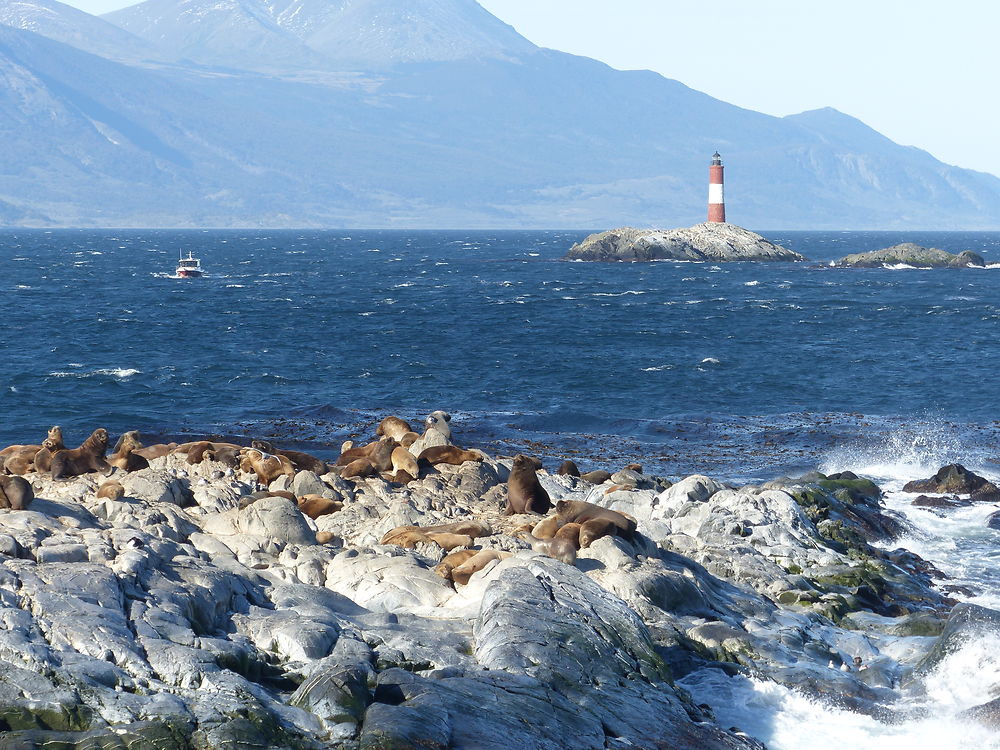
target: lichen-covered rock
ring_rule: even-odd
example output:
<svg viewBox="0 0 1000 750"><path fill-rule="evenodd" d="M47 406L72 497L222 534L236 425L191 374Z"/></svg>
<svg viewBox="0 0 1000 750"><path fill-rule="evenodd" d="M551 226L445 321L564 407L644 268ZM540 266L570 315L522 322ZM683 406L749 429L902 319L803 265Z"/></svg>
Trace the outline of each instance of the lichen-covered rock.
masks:
<svg viewBox="0 0 1000 750"><path fill-rule="evenodd" d="M986 263L981 256L971 251L965 251L955 254L940 249L923 247L913 243L901 243L888 248L872 251L847 255L834 262L834 265L866 268L881 267L888 265L903 265L924 268L944 268L983 267Z"/></svg>
<svg viewBox="0 0 1000 750"><path fill-rule="evenodd" d="M570 249L563 260L614 261L684 260L707 261L804 261L805 257L770 242L760 235L733 224L709 222L686 228L663 230L622 228L591 235Z"/></svg>

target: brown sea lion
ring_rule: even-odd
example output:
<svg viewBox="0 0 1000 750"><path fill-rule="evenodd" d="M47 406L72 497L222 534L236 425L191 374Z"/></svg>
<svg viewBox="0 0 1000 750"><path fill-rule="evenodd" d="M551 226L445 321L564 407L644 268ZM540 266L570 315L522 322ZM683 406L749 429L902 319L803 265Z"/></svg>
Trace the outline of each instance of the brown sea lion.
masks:
<svg viewBox="0 0 1000 750"><path fill-rule="evenodd" d="M473 520L467 520L424 527L410 526L402 526L394 528L385 533L379 544L397 544L395 538L400 537L408 532L417 531L424 534L433 533L462 534L473 539L493 534L489 524Z"/></svg>
<svg viewBox="0 0 1000 750"><path fill-rule="evenodd" d="M5 508L13 510L26 510L34 498L34 492L30 483L21 476L14 476L0 475L0 508Z"/></svg>
<svg viewBox="0 0 1000 750"><path fill-rule="evenodd" d="M47 437L42 443L42 447L36 454L34 458L34 468L36 472L48 472L51 468L51 458L57 452L66 448L63 439L61 428L57 425L49 429Z"/></svg>
<svg viewBox="0 0 1000 750"><path fill-rule="evenodd" d="M342 509L344 503L316 494L308 494L297 498L297 505L300 511L314 520L321 516L330 514L338 511Z"/></svg>
<svg viewBox="0 0 1000 750"><path fill-rule="evenodd" d="M296 471L309 471L321 476L327 472L327 466L325 462L308 453L300 451L279 449L275 449L271 443L261 440L252 440L251 447L261 450L265 452L286 457L292 464Z"/></svg>
<svg viewBox="0 0 1000 750"><path fill-rule="evenodd" d="M186 454L186 463L191 465L198 464L207 459L214 460L215 456L221 451L229 450L237 452L237 453L245 449L241 446L226 442L217 442L202 440L181 444L176 447L173 452Z"/></svg>
<svg viewBox="0 0 1000 750"><path fill-rule="evenodd" d="M571 460L565 460L560 465L557 471L557 475L564 476L580 477L581 474L576 464Z"/></svg>
<svg viewBox="0 0 1000 750"><path fill-rule="evenodd" d="M453 445L431 446L423 450L417 459L418 463L425 462L433 466L442 463L453 465L460 465L467 461L481 462L485 459L479 451L465 450Z"/></svg>
<svg viewBox="0 0 1000 750"><path fill-rule="evenodd" d="M581 475L581 479L589 482L593 484L601 484L611 478L611 474L604 470L597 470L588 472Z"/></svg>
<svg viewBox="0 0 1000 750"><path fill-rule="evenodd" d="M536 538L545 539L552 538L564 522L558 515L550 515L544 519L528 529Z"/></svg>
<svg viewBox="0 0 1000 750"><path fill-rule="evenodd" d="M368 459L377 473L390 471L392 467L392 453L397 444L393 439L387 436L383 436L378 441L370 443L362 448L353 448L342 453L336 462L335 466L346 466L358 459Z"/></svg>
<svg viewBox="0 0 1000 750"><path fill-rule="evenodd" d="M390 455L392 473L397 474L401 471L412 477L419 477L419 469L417 459L405 448L400 445L396 445L393 449Z"/></svg>
<svg viewBox="0 0 1000 750"><path fill-rule="evenodd" d="M162 457L176 450L179 444L172 442L167 444L161 443L148 446L133 451L133 453L142 457L149 461Z"/></svg>
<svg viewBox="0 0 1000 750"><path fill-rule="evenodd" d="M585 526L588 521L597 519L610 521L615 527L614 533L629 540L633 540L637 525L635 520L619 512L601 507L585 501L573 501L559 500L556 505L556 514L566 522L576 522ZM584 529L581 529L581 546L583 546L584 538ZM596 531L596 524L590 528Z"/></svg>
<svg viewBox="0 0 1000 750"><path fill-rule="evenodd" d="M593 542L602 537L614 535L618 533L619 529L612 521L606 518L592 518L580 524L578 539L579 548L582 549L589 547Z"/></svg>
<svg viewBox="0 0 1000 750"><path fill-rule="evenodd" d="M451 575L454 568L462 564L478 554L481 550L467 549L463 549L448 553L434 569L434 572L446 580L452 580Z"/></svg>
<svg viewBox="0 0 1000 750"><path fill-rule="evenodd" d="M390 437L400 443L403 437L408 433L415 434L411 426L404 420L394 416L384 417L376 429L376 436L386 436Z"/></svg>
<svg viewBox="0 0 1000 750"><path fill-rule="evenodd" d="M397 484L405 485L416 480L416 478L405 471L400 470L393 473L383 473L381 476L385 481Z"/></svg>
<svg viewBox="0 0 1000 750"><path fill-rule="evenodd" d="M580 539L582 524L571 522L565 524L558 529L552 538L563 539L569 541L573 544L576 549L583 548Z"/></svg>
<svg viewBox="0 0 1000 750"><path fill-rule="evenodd" d="M245 472L251 472L257 474L257 481L265 487L269 485L280 476L286 476L290 479L294 478L295 472L289 460L282 456L266 453L256 449L243 449L240 465L240 469Z"/></svg>
<svg viewBox="0 0 1000 750"><path fill-rule="evenodd" d="M441 532L424 532L430 541L449 552L454 549L460 547L470 547L473 543L473 538L469 535Z"/></svg>
<svg viewBox="0 0 1000 750"><path fill-rule="evenodd" d="M97 490L95 497L98 498L109 499L115 501L120 500L125 494L125 489L123 485L116 480L109 480L102 483Z"/></svg>
<svg viewBox="0 0 1000 750"><path fill-rule="evenodd" d="M373 464L371 460L367 458L358 458L344 466L339 468L339 476L345 479L354 479L380 476L379 472Z"/></svg>
<svg viewBox="0 0 1000 750"><path fill-rule="evenodd" d="M622 469L632 471L641 474L643 473L642 469L642 465L637 463L632 463L627 465Z"/></svg>
<svg viewBox="0 0 1000 750"><path fill-rule="evenodd" d="M148 460L135 452L143 447L137 431L130 431L123 434L116 444L112 454L108 458L109 464L126 472L131 472L149 468Z"/></svg>
<svg viewBox="0 0 1000 750"><path fill-rule="evenodd" d="M514 459L512 468L507 483L507 504L504 515L509 515L532 512L545 514L551 507L550 498L538 480L534 466L534 460L522 454L517 454Z"/></svg>
<svg viewBox="0 0 1000 750"><path fill-rule="evenodd" d="M100 472L109 474L114 470L107 461L105 455L108 445L108 434L105 428L97 428L78 448L58 450L52 457L50 469L53 480L58 480L91 472Z"/></svg>
<svg viewBox="0 0 1000 750"><path fill-rule="evenodd" d="M527 532L519 532L517 536L530 544L533 550L573 566L576 562L577 548L571 541L555 537L551 539L540 539Z"/></svg>
<svg viewBox="0 0 1000 750"><path fill-rule="evenodd" d="M483 569L489 564L495 560L502 560L511 557L513 553L492 549L481 550L471 557L459 565L453 567L451 571L451 579L454 583L462 585L467 585L473 574Z"/></svg>
<svg viewBox="0 0 1000 750"><path fill-rule="evenodd" d="M5 473L13 475L23 475L34 469L34 460L41 447L27 446L7 455L3 460L3 469Z"/></svg>

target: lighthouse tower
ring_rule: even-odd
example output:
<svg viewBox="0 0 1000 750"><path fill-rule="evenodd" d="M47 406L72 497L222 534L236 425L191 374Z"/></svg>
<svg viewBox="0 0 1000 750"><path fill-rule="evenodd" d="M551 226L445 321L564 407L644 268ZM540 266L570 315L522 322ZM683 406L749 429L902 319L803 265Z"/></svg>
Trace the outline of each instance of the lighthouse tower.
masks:
<svg viewBox="0 0 1000 750"><path fill-rule="evenodd" d="M709 172L708 215L707 221L713 223L726 223L725 212L723 177L723 167L720 154L715 151L710 165Z"/></svg>

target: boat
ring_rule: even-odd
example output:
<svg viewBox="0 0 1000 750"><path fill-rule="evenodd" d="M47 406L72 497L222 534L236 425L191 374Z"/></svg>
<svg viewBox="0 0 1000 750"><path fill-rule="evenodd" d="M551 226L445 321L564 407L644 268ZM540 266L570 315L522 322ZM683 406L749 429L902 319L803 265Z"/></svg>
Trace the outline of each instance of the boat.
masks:
<svg viewBox="0 0 1000 750"><path fill-rule="evenodd" d="M187 257L180 256L175 273L176 277L181 278L190 278L201 277L203 274L199 259L193 256L193 252L189 251Z"/></svg>

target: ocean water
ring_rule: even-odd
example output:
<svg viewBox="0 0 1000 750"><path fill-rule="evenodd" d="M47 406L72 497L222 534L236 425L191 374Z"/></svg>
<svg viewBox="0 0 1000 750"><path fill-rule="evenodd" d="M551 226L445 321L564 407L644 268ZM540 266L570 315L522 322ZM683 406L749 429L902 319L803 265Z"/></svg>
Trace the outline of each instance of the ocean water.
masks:
<svg viewBox="0 0 1000 750"><path fill-rule="evenodd" d="M641 462L647 471L675 478L698 472L737 483L811 471L853 470L881 483L889 506L910 520L912 532L899 543L929 559L971 593L959 597L1000 608L1000 536L984 524L995 507L987 503L939 515L911 507L901 485L956 460L992 478L1000 477L1000 432L995 375L1000 369L1000 266L980 270L833 269L830 259L908 240L953 251L971 249L1000 265L1000 233L763 232L767 237L812 259L804 264L708 263L593 264L558 260L585 232L31 230L0 232L3 317L0 443L38 442L57 423L73 444L101 425L113 434L137 428L147 442L207 435L264 437L332 459L344 438L370 436L380 417L393 413L418 423L432 409L449 410L458 443L496 453L530 452L552 467L570 457L584 470ZM994 735L958 730L958 710L995 698L1000 672L992 644L978 644L950 659L927 684L921 719L893 725L816 705L772 683L733 680L720 685L715 674L691 676L688 686L699 700L714 704L721 719L759 736L772 750L832 748L846 740L855 748L1000 746ZM171 278L179 252L199 255L208 274L202 279ZM806 736L791 727L815 726Z"/></svg>

